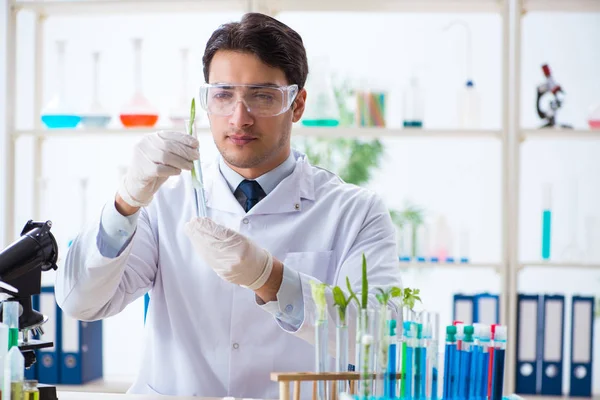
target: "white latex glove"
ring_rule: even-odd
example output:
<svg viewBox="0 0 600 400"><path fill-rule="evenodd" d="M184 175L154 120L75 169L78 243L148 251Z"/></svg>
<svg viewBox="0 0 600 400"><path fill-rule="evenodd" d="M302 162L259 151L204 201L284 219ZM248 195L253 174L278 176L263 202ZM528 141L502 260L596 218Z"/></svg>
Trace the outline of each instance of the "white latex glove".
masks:
<svg viewBox="0 0 600 400"><path fill-rule="evenodd" d="M193 166L193 160L199 159L198 140L190 135L181 132L161 131L147 135L135 145L132 161L118 191L121 198L132 207L140 207L148 205L162 184L171 176L180 174L182 170L191 170Z"/></svg>
<svg viewBox="0 0 600 400"><path fill-rule="evenodd" d="M196 251L220 277L227 281L256 291L265 284L270 276L273 268L273 257L269 252L253 243L250 239L232 230L218 224L206 217L195 217L185 225L185 232L191 241Z"/></svg>

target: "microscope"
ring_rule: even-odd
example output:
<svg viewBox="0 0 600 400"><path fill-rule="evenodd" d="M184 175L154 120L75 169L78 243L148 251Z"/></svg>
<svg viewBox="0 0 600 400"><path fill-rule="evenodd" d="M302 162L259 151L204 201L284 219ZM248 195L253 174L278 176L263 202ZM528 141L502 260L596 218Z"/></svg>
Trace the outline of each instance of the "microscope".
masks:
<svg viewBox="0 0 600 400"><path fill-rule="evenodd" d="M547 81L537 86L537 94L536 107L538 116L546 122L541 128L552 128L556 127L556 114L558 110L561 107L564 100L564 92L559 84L557 84L552 75L548 64L544 64L541 68ZM549 102L549 109L545 111L543 110L541 105L543 97L548 94L548 95L553 96ZM572 129L572 126L564 124L559 124L560 128Z"/></svg>
<svg viewBox="0 0 600 400"><path fill-rule="evenodd" d="M32 308L32 296L41 294L41 272L52 269L57 270L58 248L57 243L50 231L52 225L52 221L40 222L29 220L24 227L19 239L0 252L0 282L4 283L0 286L0 290L7 298L3 301L16 301L20 304L19 331L22 335L18 346L25 359L25 368L30 368L36 361L35 349L54 347L54 342L34 339L33 335L41 336L43 332L43 325L49 318ZM56 387L48 385L39 384L39 400L57 400ZM2 311L0 307L0 321Z"/></svg>

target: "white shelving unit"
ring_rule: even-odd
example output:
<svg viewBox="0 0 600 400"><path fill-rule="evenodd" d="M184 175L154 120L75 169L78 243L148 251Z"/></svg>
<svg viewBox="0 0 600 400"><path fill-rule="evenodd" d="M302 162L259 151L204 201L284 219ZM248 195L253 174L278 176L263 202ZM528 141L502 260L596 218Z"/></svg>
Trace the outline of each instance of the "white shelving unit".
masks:
<svg viewBox="0 0 600 400"><path fill-rule="evenodd" d="M476 131L368 128L295 128L293 134L298 136L388 138L414 138L471 140L486 138L500 141L502 149L502 258L497 263L463 264L400 263L401 268L491 268L497 270L501 279L501 323L509 325L510 341L515 339L516 303L518 276L520 269L540 266L561 268L560 264L535 262L525 263L518 260L520 148L523 141L532 139L556 138L569 139L573 138L600 139L600 131L570 130L524 130L519 126L521 18L525 12L542 11L600 11L600 0L335 0L88 0L38 1L8 0L7 21L7 59L6 132L3 147L7 149L3 167L6 185L5 204L4 246L14 241L15 177L15 142L24 137L33 137L35 144L32 156L34 176L41 176L41 159L44 142L57 137L77 138L83 140L87 137L102 135L116 137L145 134L156 129L54 130L43 130L39 117L41 113L44 63L42 57L44 45L43 24L48 18L61 15L94 15L184 12L237 11L257 11L273 14L283 11L419 12L445 13L452 12L495 13L502 17L502 130ZM16 130L15 121L17 68L16 64L17 16L21 12L30 12L36 15L34 42L35 53L34 76L34 130ZM508 351L506 363L506 393L513 393L515 364L514 351ZM39 201L34 201L33 218L41 218ZM39 198L40 189L36 181L33 188L34 200ZM600 268L599 265L575 264L579 268ZM208 129L203 129L202 134L209 134Z"/></svg>
<svg viewBox="0 0 600 400"><path fill-rule="evenodd" d="M310 137L337 138L341 137L374 139L375 138L438 138L442 139L473 138L493 139L500 140L503 132L492 130L485 131L475 130L449 130L407 129L346 127L326 128L318 128L296 127L293 131L293 136ZM142 135L162 129L168 129L168 127L155 127L153 128L124 128L102 129L73 129L31 130L15 131L12 137L17 138L25 136L32 136L42 139L57 137L84 138L93 135L123 136ZM211 135L209 128L198 128L198 135Z"/></svg>

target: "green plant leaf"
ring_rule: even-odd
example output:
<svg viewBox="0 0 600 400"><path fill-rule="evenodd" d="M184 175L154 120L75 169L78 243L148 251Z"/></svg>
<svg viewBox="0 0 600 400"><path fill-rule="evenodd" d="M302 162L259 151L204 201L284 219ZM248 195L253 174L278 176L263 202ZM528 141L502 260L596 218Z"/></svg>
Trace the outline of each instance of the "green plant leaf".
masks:
<svg viewBox="0 0 600 400"><path fill-rule="evenodd" d="M394 286L394 287L391 288L390 293L391 297L394 298L402 296L402 290L399 288Z"/></svg>
<svg viewBox="0 0 600 400"><path fill-rule="evenodd" d="M346 299L343 292L340 287L336 286L335 286L332 291L335 304L341 307L346 308L347 304Z"/></svg>
<svg viewBox="0 0 600 400"><path fill-rule="evenodd" d="M325 290L328 285L327 284L318 282L311 280L309 282L311 286L311 292L315 303L317 307L318 318L323 321L326 317L326 311L327 305L325 293Z"/></svg>
<svg viewBox="0 0 600 400"><path fill-rule="evenodd" d="M358 299L355 292L353 291L348 277L346 277L346 283L350 296L348 300L348 302L349 304L352 299L356 301L357 305L357 308L360 309L361 307L360 301Z"/></svg>
<svg viewBox="0 0 600 400"><path fill-rule="evenodd" d="M193 129L195 118L195 98L192 98L191 105L190 114L189 131L189 135L193 135ZM197 179L197 177L195 168L191 168L191 175L194 183Z"/></svg>
<svg viewBox="0 0 600 400"><path fill-rule="evenodd" d="M189 134L192 135L193 133L193 129L195 118L195 98L193 98L191 102L190 118L189 129Z"/></svg>

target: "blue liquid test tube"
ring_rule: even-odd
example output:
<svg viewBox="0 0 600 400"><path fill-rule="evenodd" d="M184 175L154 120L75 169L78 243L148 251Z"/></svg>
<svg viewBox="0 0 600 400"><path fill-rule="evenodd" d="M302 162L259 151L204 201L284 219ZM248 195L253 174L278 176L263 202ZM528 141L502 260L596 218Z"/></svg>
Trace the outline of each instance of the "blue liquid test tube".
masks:
<svg viewBox="0 0 600 400"><path fill-rule="evenodd" d="M473 340L473 336L474 330L473 326L468 325L464 327L464 336L462 346L460 353L460 366L459 375L458 396L458 400L469 400L470 378L470 371L472 354Z"/></svg>
<svg viewBox="0 0 600 400"><path fill-rule="evenodd" d="M480 368L481 372L476 386L476 392L477 390L476 398L481 400L485 400L487 398L488 378L489 372L488 368L489 362L489 348L491 344L491 328L489 325L485 325L480 332L480 351L481 351L479 360Z"/></svg>
<svg viewBox="0 0 600 400"><path fill-rule="evenodd" d="M389 338L390 342L389 346L388 357L387 374L385 375L384 392L384 397L392 399L396 397L396 386L397 356L396 331L397 321L392 319L388 321L389 333L390 337Z"/></svg>
<svg viewBox="0 0 600 400"><path fill-rule="evenodd" d="M503 391L504 375L505 354L506 348L507 330L507 326L497 326L495 330L494 339L494 357L492 379L491 400L502 400Z"/></svg>
<svg viewBox="0 0 600 400"><path fill-rule="evenodd" d="M474 330L472 351L471 360L470 370L469 393L469 400L477 400L478 391L477 390L477 386L482 372L480 363L481 361L481 347L479 341L481 329L482 329L481 324L473 324Z"/></svg>
<svg viewBox="0 0 600 400"><path fill-rule="evenodd" d="M452 325L446 327L446 341L445 346L444 369L444 378L442 400L453 400L454 375L453 375L452 371L454 364L454 357L456 350L456 327Z"/></svg>
<svg viewBox="0 0 600 400"><path fill-rule="evenodd" d="M403 360L404 368L404 374L403 378L404 388L404 400L412 400L413 396L413 384L414 374L413 370L414 364L414 359L415 339L413 339L415 335L415 323L409 322L405 322L404 330L406 346L406 351L405 360Z"/></svg>

